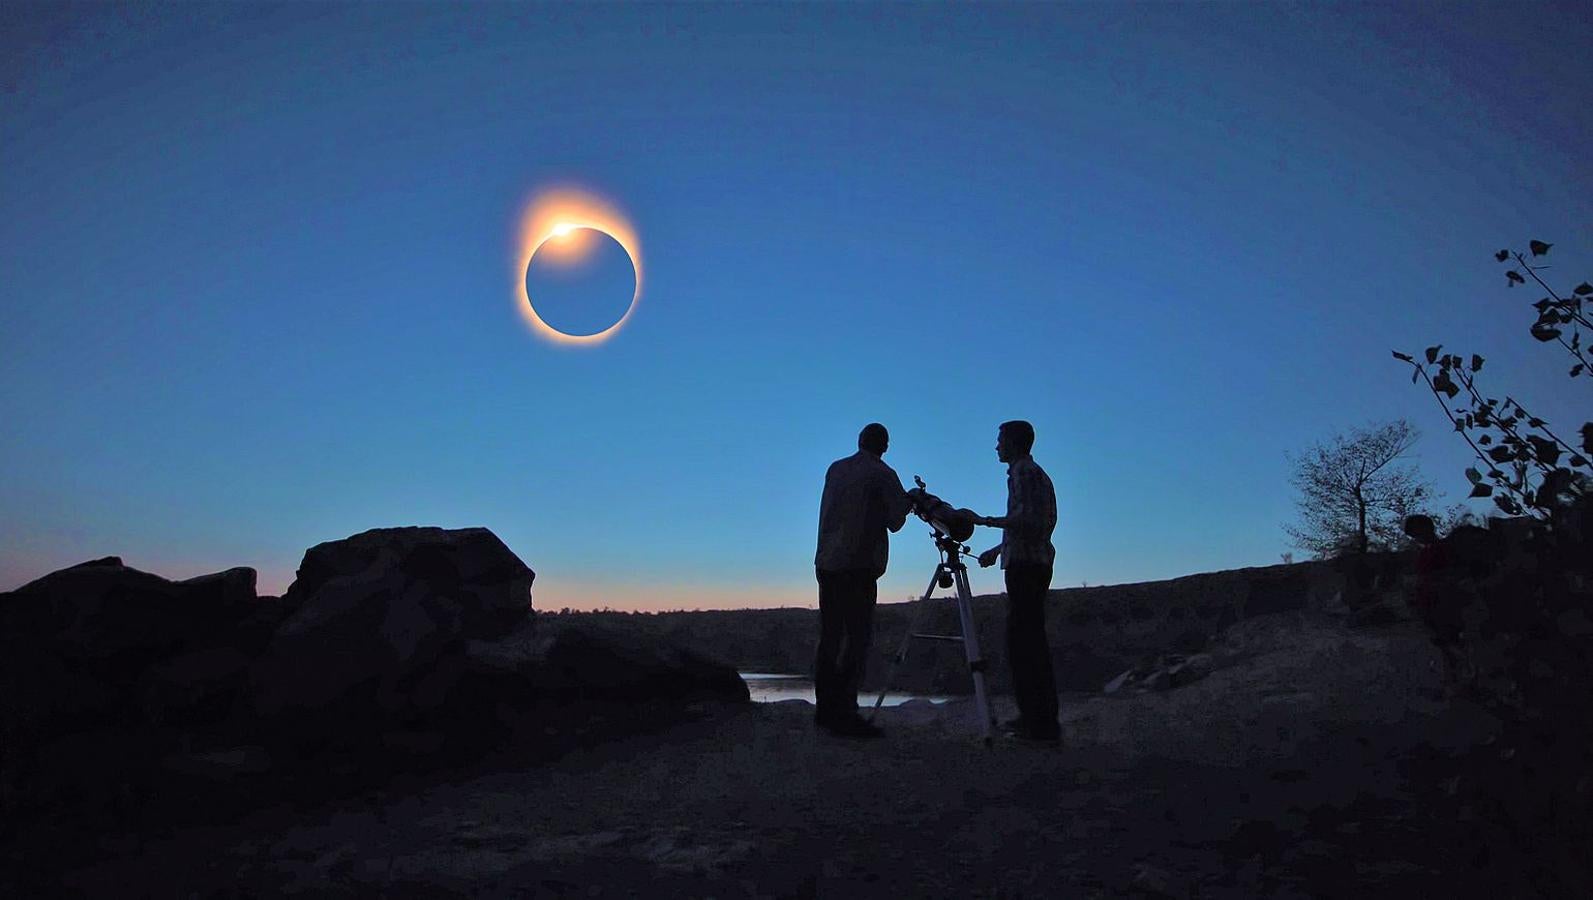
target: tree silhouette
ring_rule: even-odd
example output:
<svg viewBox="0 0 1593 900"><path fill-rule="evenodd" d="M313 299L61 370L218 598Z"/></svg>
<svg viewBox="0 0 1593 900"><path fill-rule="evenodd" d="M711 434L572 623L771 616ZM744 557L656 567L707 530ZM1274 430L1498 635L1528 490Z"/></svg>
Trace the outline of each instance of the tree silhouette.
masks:
<svg viewBox="0 0 1593 900"><path fill-rule="evenodd" d="M1290 481L1301 492L1297 501L1300 523L1285 528L1296 545L1323 559L1347 550L1364 553L1371 549L1388 549L1404 544L1402 526L1405 516L1422 511L1433 494L1432 487L1421 479L1413 466L1396 465L1419 439L1419 431L1403 419L1352 430L1348 436L1338 434L1330 443L1314 445L1298 457L1290 457L1295 469Z"/></svg>

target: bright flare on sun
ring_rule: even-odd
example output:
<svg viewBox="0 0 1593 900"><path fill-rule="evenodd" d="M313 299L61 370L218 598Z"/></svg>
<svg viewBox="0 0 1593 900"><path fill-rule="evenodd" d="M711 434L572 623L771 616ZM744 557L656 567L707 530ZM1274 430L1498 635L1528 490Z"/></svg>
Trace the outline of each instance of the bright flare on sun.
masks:
<svg viewBox="0 0 1593 900"><path fill-rule="evenodd" d="M635 230L623 214L608 202L584 191L563 188L544 192L532 198L521 217L515 270L515 292L521 313L536 334L557 343L571 345L591 345L601 343L620 329L635 311L642 287L641 255ZM572 335L555 329L538 315L527 292L526 277L533 258L540 251L569 261L589 251L594 242L582 239L581 229L601 232L613 238L626 252L632 265L635 285L631 302L623 316L603 331L587 335ZM544 247L553 238L561 239L554 244Z"/></svg>

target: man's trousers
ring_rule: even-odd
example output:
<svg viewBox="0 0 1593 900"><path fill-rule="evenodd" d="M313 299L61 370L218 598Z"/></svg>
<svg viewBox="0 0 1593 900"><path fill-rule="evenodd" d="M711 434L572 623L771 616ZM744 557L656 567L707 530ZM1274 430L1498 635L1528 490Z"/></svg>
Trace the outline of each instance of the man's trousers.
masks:
<svg viewBox="0 0 1593 900"><path fill-rule="evenodd" d="M833 572L819 570L820 637L816 654L814 678L818 719L847 718L857 715L857 693L864 674L871 641L873 619L877 598L877 576L869 570Z"/></svg>
<svg viewBox="0 0 1593 900"><path fill-rule="evenodd" d="M1005 570L1008 603L1006 632L1008 657L1012 672L1014 694L1024 726L1037 736L1054 736L1057 728L1058 704L1051 655L1045 628L1044 605L1052 575L1051 566L1015 564Z"/></svg>

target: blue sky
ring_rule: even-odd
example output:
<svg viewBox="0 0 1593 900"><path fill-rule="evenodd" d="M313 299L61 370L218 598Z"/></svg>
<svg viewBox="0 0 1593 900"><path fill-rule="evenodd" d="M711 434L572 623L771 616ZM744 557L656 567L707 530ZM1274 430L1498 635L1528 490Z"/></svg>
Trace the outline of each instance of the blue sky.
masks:
<svg viewBox="0 0 1593 900"><path fill-rule="evenodd" d="M110 554L170 577L250 564L269 593L285 588L305 547L380 525L490 526L537 572L536 605L626 608L814 603L811 564L822 472L872 419L891 428L890 464L955 503L994 515L1004 502L1004 471L992 452L998 422L1026 417L1059 493L1057 586L1134 581L1278 561L1293 508L1286 453L1361 423L1405 415L1426 431L1418 462L1455 500L1467 451L1387 352L1438 343L1487 356L1496 389L1534 400L1551 421L1583 421L1558 358L1525 335L1535 294L1507 290L1492 250L1548 239L1564 286L1593 276L1589 23L1572 5L1450 5L1387 9L1314 5L795 6L201 5L118 8L8 5L0 21L0 547L0 590L85 558ZM623 208L637 231L647 277L635 316L610 341L588 349L552 345L531 334L514 307L515 227L529 197L551 184L579 184ZM922 525L896 536L882 599L921 592L936 558ZM612 272L593 280L590 317L617 307ZM994 570L974 573L975 591L1000 590Z"/></svg>

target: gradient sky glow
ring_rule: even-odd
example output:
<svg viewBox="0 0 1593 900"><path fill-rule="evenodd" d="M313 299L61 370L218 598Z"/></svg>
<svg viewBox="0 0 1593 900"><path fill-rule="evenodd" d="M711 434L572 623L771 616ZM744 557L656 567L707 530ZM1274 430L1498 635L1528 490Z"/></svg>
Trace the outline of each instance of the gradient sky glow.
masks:
<svg viewBox="0 0 1593 900"><path fill-rule="evenodd" d="M1584 5L1420 5L693 6L220 4L88 6L6 4L0 20L0 591L86 558L112 554L169 578L249 564L268 594L285 589L306 546L382 525L489 526L536 571L538 608L814 605L812 559L822 473L873 419L891 428L890 464L955 504L996 515L1004 503L1004 470L993 451L997 423L1027 417L1058 491L1056 586L1134 581L1278 561L1293 506L1285 453L1367 420L1406 416L1426 431L1419 462L1456 499L1467 451L1388 352L1436 343L1488 356L1488 382L1554 421L1582 422L1559 357L1525 335L1536 293L1506 290L1493 250L1554 241L1552 283L1593 279L1590 23ZM560 183L585 187L622 208L640 236L647 282L632 321L600 347L563 347L535 338L515 308L516 227L529 197ZM936 559L924 527L914 520L895 538L882 600L921 592ZM994 570L974 571L975 592L1001 590Z"/></svg>

